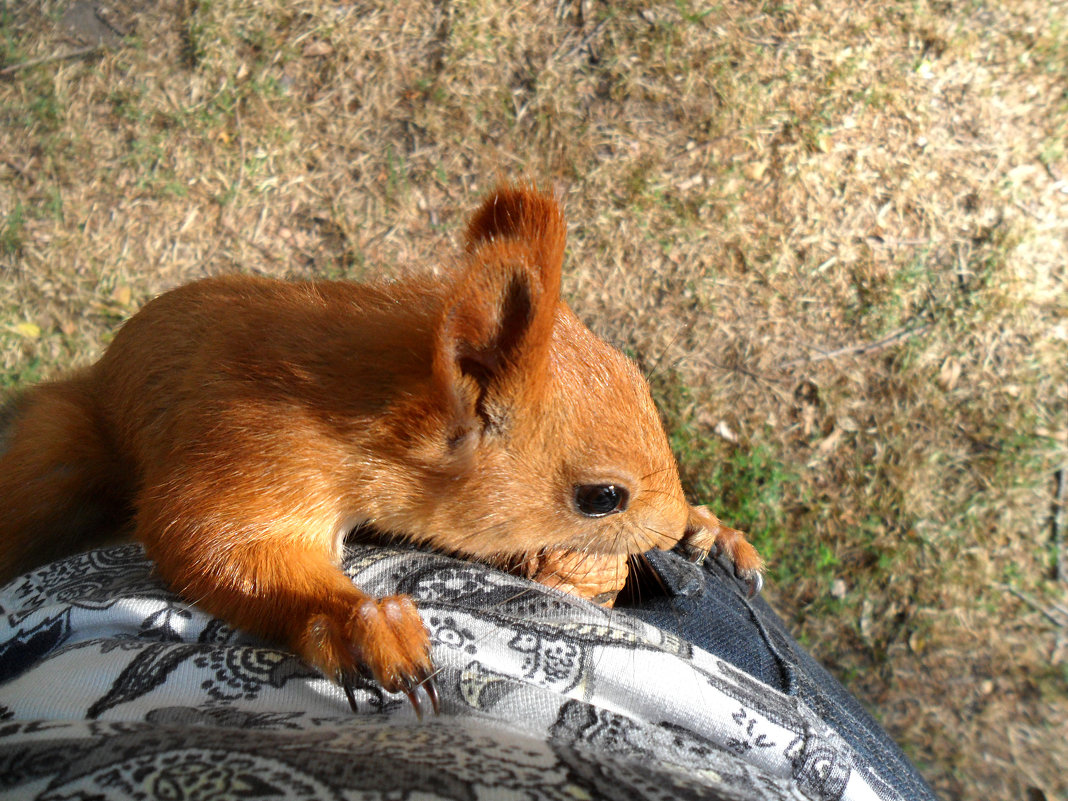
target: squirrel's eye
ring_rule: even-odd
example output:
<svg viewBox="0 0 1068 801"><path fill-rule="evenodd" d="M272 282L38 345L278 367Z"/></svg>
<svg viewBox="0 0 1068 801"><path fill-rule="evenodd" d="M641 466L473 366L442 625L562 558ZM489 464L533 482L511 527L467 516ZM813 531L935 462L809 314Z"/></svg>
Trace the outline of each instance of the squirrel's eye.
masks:
<svg viewBox="0 0 1068 801"><path fill-rule="evenodd" d="M599 517L623 511L627 508L629 493L626 488L615 485L577 485L574 489L574 499L576 508L584 515L590 517Z"/></svg>

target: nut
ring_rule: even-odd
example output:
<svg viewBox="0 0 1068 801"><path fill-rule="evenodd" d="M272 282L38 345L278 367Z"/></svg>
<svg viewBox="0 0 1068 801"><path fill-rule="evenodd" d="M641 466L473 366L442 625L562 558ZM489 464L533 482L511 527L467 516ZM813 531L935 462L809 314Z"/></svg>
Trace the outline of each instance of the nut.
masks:
<svg viewBox="0 0 1068 801"><path fill-rule="evenodd" d="M509 568L512 572L610 608L626 581L628 574L628 554L594 554L562 549L545 549L537 552L529 553L510 561Z"/></svg>

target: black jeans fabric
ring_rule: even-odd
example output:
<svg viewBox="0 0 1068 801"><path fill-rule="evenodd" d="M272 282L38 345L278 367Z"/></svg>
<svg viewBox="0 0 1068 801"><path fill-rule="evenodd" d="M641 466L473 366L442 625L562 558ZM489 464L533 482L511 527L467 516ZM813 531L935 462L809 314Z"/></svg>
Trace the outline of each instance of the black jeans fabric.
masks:
<svg viewBox="0 0 1068 801"><path fill-rule="evenodd" d="M755 678L787 694L798 697L842 736L867 763L903 797L920 801L937 801L933 791L898 747L862 705L791 637L783 622L762 597L746 598L746 587L733 576L732 570L717 559L709 558L699 566L672 552L652 551L644 557L657 575L636 570L636 582L617 603L617 607L672 633L721 658Z"/></svg>

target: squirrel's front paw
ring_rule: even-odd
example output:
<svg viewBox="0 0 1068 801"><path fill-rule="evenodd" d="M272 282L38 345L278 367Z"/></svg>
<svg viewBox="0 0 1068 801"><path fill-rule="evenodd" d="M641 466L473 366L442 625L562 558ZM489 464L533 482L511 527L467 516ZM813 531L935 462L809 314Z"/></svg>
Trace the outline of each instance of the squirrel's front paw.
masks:
<svg viewBox="0 0 1068 801"><path fill-rule="evenodd" d="M425 708L418 692L422 687L434 713L438 712L439 704L433 677L429 637L412 599L404 594L377 599L366 596L343 610L311 615L298 650L305 659L341 685L353 711L357 711L353 687L357 676L372 678L387 692L404 692L420 719Z"/></svg>
<svg viewBox="0 0 1068 801"><path fill-rule="evenodd" d="M763 587L764 562L755 549L745 538L744 533L724 525L704 506L691 507L687 529L679 545L682 551L690 560L701 562L710 551L713 555L725 554L734 566L735 575L748 584L749 598L757 595Z"/></svg>

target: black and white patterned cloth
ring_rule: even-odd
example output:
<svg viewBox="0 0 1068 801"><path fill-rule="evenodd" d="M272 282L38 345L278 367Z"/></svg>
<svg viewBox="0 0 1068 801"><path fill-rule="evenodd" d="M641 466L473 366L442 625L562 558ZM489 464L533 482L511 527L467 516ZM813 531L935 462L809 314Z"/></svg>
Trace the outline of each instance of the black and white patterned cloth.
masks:
<svg viewBox="0 0 1068 801"><path fill-rule="evenodd" d="M23 799L202 799L254 797L399 800L546 799L895 799L841 738L797 698L785 695L684 641L621 611L608 610L486 567L413 550L365 546L349 548L345 569L364 590L381 595L399 592L414 595L432 639L442 713L419 722L405 696L386 694L369 682L355 693L360 711L354 716L342 691L286 652L257 641L181 601L161 584L138 546L119 546L87 553L34 571L0 589L0 796Z"/></svg>

